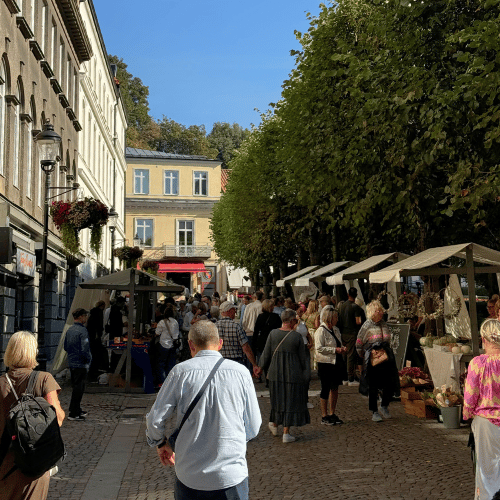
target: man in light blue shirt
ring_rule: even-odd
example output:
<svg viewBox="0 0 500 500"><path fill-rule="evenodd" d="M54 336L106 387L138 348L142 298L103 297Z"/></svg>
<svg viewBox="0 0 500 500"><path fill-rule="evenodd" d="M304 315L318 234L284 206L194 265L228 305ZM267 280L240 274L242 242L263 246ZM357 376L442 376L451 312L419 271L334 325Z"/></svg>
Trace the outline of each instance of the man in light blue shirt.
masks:
<svg viewBox="0 0 500 500"><path fill-rule="evenodd" d="M202 320L194 324L189 332L188 341L193 358L177 365L172 369L161 389L153 406L146 419L147 423L146 434L149 446L156 446L160 461L167 466L176 466L175 500L194 499L198 500L235 498L248 499L248 471L246 459L246 442L257 436L262 420L253 383L247 367L230 360L224 360L179 433L173 453L166 437L172 431L166 432L165 425L169 417L176 417L175 427L179 426L183 416L216 363L221 357L222 339L219 339L217 327L211 322Z"/></svg>

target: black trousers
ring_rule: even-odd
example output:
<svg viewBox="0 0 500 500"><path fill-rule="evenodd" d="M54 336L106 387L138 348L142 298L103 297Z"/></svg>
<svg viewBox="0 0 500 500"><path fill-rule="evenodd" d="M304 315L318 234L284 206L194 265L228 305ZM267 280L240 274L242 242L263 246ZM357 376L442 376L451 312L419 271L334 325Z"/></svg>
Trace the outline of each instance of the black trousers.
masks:
<svg viewBox="0 0 500 500"><path fill-rule="evenodd" d="M80 406L83 395L85 390L85 386L88 370L85 368L70 368L71 377L72 393L69 409L69 416L74 417L78 416L82 411Z"/></svg>
<svg viewBox="0 0 500 500"><path fill-rule="evenodd" d="M386 407L389 405L392 399L394 388L392 380L393 371L393 367L389 360L374 367L370 366L368 367L369 399L369 410L373 412L378 412L378 400L379 390L382 390L382 399L381 406Z"/></svg>

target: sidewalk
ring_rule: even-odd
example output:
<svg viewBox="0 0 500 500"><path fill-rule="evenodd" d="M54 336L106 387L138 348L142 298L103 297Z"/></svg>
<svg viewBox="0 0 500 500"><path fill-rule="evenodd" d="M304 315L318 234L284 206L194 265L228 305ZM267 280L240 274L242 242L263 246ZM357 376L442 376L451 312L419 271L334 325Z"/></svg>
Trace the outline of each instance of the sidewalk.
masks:
<svg viewBox="0 0 500 500"><path fill-rule="evenodd" d="M473 498L474 482L469 450L466 446L469 429L447 430L436 421L422 420L406 415L401 403L392 403L390 409L394 419L373 424L366 399L359 395L356 387L341 387L337 414L346 422L341 426L325 426L320 424L319 399L319 380L312 380L309 400L315 405L311 412L311 425L291 429L298 441L288 444L282 443L281 438L272 436L267 427L270 406L264 384L255 384L264 421L259 436L248 444L248 459L250 478L250 499L255 500L281 499L406 500ZM160 465L155 450L148 447L145 441L144 417L155 399L154 395L118 395L102 394L85 394L82 405L89 413L86 422L65 422L61 430L67 449L67 459L60 464L58 474L51 479L48 499L123 500L173 499L174 472ZM71 390L65 386L61 395L63 408L67 408Z"/></svg>

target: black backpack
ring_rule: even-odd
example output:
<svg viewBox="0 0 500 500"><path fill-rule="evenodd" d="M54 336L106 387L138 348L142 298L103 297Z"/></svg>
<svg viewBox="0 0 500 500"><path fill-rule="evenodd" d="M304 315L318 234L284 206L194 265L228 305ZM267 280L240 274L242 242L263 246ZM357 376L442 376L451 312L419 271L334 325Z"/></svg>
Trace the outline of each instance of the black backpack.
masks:
<svg viewBox="0 0 500 500"><path fill-rule="evenodd" d="M19 398L8 375L6 373L7 380L17 400L10 410L3 437L2 442L10 442L10 448L14 455L15 466L5 475L4 479L17 469L27 476L35 478L39 477L55 466L58 461L65 456L65 449L61 436L55 408L42 397L34 397L33 391L36 380L40 372L34 370L30 375L26 391Z"/></svg>

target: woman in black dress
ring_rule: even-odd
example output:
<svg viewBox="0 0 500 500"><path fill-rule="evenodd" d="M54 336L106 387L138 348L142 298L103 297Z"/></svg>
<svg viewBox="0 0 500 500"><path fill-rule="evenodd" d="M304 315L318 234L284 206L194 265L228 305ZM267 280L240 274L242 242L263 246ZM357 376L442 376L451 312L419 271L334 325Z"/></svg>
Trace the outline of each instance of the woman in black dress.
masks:
<svg viewBox="0 0 500 500"><path fill-rule="evenodd" d="M267 339L260 361L259 366L267 373L269 382L271 408L269 428L273 435L278 435L278 425L283 425L283 443L289 443L296 440L289 432L291 426L302 426L311 422L307 406L307 397L304 389L305 381L304 374L306 367L306 355L302 336L294 330L298 322L295 311L287 308L281 315L282 326L278 329L272 330Z"/></svg>

